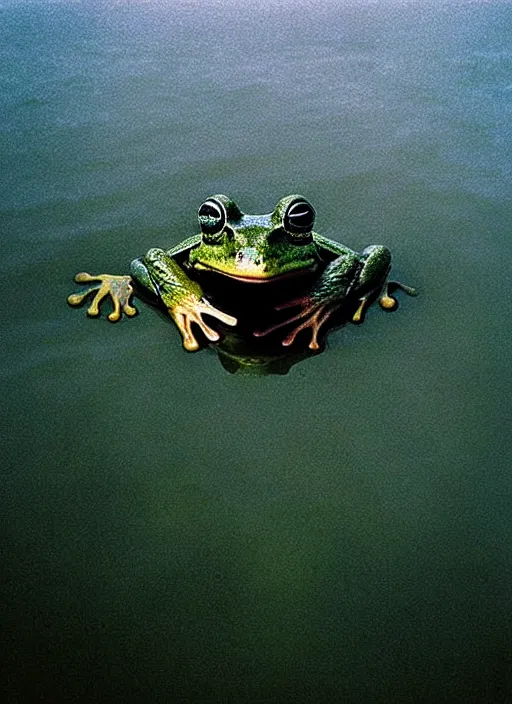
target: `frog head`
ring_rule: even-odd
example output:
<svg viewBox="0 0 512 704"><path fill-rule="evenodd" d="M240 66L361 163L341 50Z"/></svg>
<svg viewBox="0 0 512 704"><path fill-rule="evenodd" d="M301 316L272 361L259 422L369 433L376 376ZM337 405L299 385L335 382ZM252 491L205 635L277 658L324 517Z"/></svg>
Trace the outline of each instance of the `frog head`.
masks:
<svg viewBox="0 0 512 704"><path fill-rule="evenodd" d="M302 273L314 272L319 263L319 256L314 242L312 229L314 224L315 211L305 198L299 195L290 195L280 200L272 213L264 215L245 215L234 201L223 195L216 195L207 199L199 208L198 217L201 230L201 243L190 251L189 263L195 270L209 270L248 283L268 282Z"/></svg>

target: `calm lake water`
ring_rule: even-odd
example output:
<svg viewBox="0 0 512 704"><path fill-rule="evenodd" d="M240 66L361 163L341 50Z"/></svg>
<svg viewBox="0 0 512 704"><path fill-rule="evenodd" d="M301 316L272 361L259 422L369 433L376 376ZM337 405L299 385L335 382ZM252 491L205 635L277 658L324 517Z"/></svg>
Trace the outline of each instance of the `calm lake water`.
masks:
<svg viewBox="0 0 512 704"><path fill-rule="evenodd" d="M510 333L512 237L512 5L506 2L294 1L13 1L0 0L2 308L4 669L8 702L455 702L510 702L512 697L511 416ZM371 243L386 243L393 251L395 276L422 290L418 299L404 297L393 316L373 307L364 325L332 331L325 352L302 361L284 375L228 374L213 350L185 353L174 325L142 302L139 317L113 325L65 305L76 271L126 273L131 260L153 246L169 246L197 231L196 209L206 196L226 192L248 213L269 212L286 193L301 192L317 207L317 230L359 250Z"/></svg>

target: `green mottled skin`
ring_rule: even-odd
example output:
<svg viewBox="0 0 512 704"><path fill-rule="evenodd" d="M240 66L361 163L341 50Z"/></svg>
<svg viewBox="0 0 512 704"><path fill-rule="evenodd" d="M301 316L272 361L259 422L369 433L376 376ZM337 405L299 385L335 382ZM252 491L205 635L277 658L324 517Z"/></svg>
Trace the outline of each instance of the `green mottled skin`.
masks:
<svg viewBox="0 0 512 704"><path fill-rule="evenodd" d="M374 245L359 253L312 231L314 211L302 196L292 195L281 199L272 213L259 216L244 215L234 202L225 196L213 196L200 207L199 216L202 233L191 237L169 250L151 249L145 256L133 261L131 267L132 278L139 286L155 295L169 311L182 333L186 349L194 350L200 347L190 323L196 323L209 340L215 341L220 336L204 322L201 315L205 314L229 325L236 325L236 319L211 305L205 297L201 282L206 274L234 279L255 291L254 285L283 281L292 294L287 302L276 301L276 309L298 308L299 312L265 331L254 332L259 336L268 334L290 323L296 322L294 329L282 341L285 346L291 344L299 331L311 328L311 349L318 349L317 335L321 327L334 310L351 301L357 311L351 320L361 322L365 307L381 294L381 305L388 309L396 308L396 300L388 295L386 280L391 264L391 255L386 247ZM394 288L401 288L412 295L414 290L392 281ZM293 299L298 291L301 297Z"/></svg>
<svg viewBox="0 0 512 704"><path fill-rule="evenodd" d="M253 275L259 278L269 278L300 269L308 269L319 263L319 254L314 243L299 246L290 243L283 229L272 229L262 226L245 226L240 222L238 229L233 222L228 231L223 235L220 244L210 245L203 242L198 247L191 249L188 260L191 267L199 270L205 267L209 267L230 275L237 276ZM248 269L248 263L253 267Z"/></svg>

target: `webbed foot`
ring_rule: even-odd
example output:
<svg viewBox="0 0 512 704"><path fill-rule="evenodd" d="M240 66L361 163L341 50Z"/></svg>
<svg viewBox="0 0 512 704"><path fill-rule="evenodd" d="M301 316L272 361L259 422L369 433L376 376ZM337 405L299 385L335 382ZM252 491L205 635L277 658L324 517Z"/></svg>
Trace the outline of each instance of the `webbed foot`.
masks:
<svg viewBox="0 0 512 704"><path fill-rule="evenodd" d="M202 317L205 314L215 318L228 325L233 326L237 325L237 319L212 306L209 302L204 299L200 299L192 293L184 297L168 311L178 327L182 335L184 348L188 351L196 351L199 347L199 343L194 334L191 323L195 323L209 341L214 342L218 341L220 337L218 333L205 323Z"/></svg>
<svg viewBox="0 0 512 704"><path fill-rule="evenodd" d="M95 293L94 297L86 313L92 317L96 317L100 315L100 303L109 295L113 304L113 311L107 316L110 321L115 322L121 318L123 311L127 317L132 317L137 314L137 309L129 302L134 292L130 276L117 276L106 274L93 276L85 272L77 273L74 280L78 283L95 282L100 282L96 285L81 293L70 295L67 300L71 306L77 306L83 303L84 300L93 293Z"/></svg>
<svg viewBox="0 0 512 704"><path fill-rule="evenodd" d="M333 302L321 303L315 302L310 296L304 296L279 305L274 308L278 311L289 308L301 306L303 308L298 313L264 330L260 330L254 331L253 335L257 337L263 337L291 323L302 320L282 341L283 346L291 346L299 333L307 328L311 328L311 339L308 347L313 350L317 350L321 347L318 342L318 336L321 328L335 310L339 307L339 303Z"/></svg>

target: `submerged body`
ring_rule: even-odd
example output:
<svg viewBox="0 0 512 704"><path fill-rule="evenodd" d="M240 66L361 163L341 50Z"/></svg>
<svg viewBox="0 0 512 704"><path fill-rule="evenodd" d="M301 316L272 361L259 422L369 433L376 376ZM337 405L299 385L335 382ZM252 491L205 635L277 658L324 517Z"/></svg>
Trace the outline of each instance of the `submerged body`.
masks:
<svg viewBox="0 0 512 704"><path fill-rule="evenodd" d="M397 282L388 282L387 277L391 267L391 254L385 246L377 245L369 246L360 254L313 231L315 211L305 198L295 194L281 199L272 213L258 216L244 214L233 200L218 194L206 200L198 210L201 233L168 250L150 249L145 256L134 260L131 265L131 277L124 276L77 274L75 281L100 281L98 285L81 294L74 294L67 299L71 305L79 305L91 292L97 292L87 314L99 316L99 302L109 294L114 302L114 311L108 316L110 320L118 320L122 313L132 317L137 311L130 303L134 283L155 297L166 308L181 332L185 349L193 351L200 347L193 322L208 340L216 342L220 334L206 323L203 316L208 316L230 326L237 326L237 318L211 304L202 289L207 281L221 289L219 279L230 280L252 289L257 283L256 296L262 285L266 290L285 289L300 295L285 301L276 301L273 307L277 310L296 308L298 312L262 331L254 331L254 336L263 337L291 324L296 324L281 342L285 346L291 345L300 331L310 328L309 348L319 348L318 336L321 328L335 310L348 303L353 304L352 323L362 322L365 310L378 296L382 308L394 311L398 301L389 293L399 287L411 296L414 290Z"/></svg>

